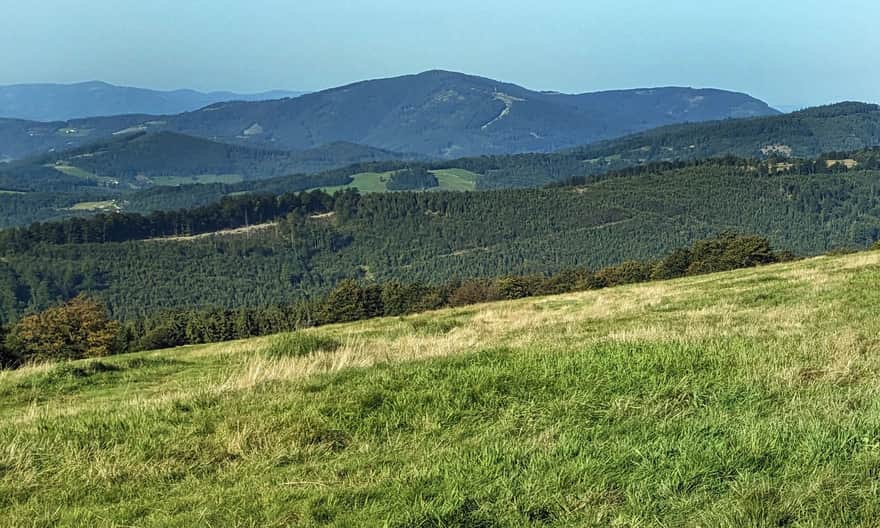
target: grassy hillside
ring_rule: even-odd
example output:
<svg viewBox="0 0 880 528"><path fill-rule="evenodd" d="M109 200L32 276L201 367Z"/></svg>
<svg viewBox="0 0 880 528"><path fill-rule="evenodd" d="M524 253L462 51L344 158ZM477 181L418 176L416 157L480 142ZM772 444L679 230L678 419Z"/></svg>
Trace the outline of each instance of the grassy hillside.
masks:
<svg viewBox="0 0 880 528"><path fill-rule="evenodd" d="M880 300L880 251L614 289L509 302L318 329L299 334L0 372L0 515L9 526L191 526L195 525L280 526L871 526L880 514L876 477L880 462L879 321L874 311Z"/></svg>

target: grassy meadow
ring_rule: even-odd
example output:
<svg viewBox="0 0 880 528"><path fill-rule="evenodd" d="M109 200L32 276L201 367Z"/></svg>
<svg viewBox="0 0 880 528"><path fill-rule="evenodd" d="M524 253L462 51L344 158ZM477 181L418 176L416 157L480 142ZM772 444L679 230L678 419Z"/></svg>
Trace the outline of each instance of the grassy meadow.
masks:
<svg viewBox="0 0 880 528"><path fill-rule="evenodd" d="M878 526L880 503L880 252L868 252L611 289L474 306L412 316L330 326L298 333L65 364L36 366L0 373L0 526L182 527L203 526L392 526L396 527L641 526Z"/></svg>
<svg viewBox="0 0 880 528"><path fill-rule="evenodd" d="M118 183L115 179L106 177L101 177L77 167L70 165L59 164L50 165L48 166L59 172L66 175L85 180L94 181L104 184L114 184Z"/></svg>
<svg viewBox="0 0 880 528"><path fill-rule="evenodd" d="M334 192L339 190L354 189L362 193L384 192L388 191L387 185L395 171L381 173L371 172L356 174L352 176L352 182L346 185L333 186L321 188L326 192ZM430 171L437 178L438 186L430 190L465 191L472 191L476 189L478 174L462 169L443 169Z"/></svg>
<svg viewBox="0 0 880 528"><path fill-rule="evenodd" d="M227 184L234 184L244 181L243 175L237 174L201 174L203 175L181 176L154 176L149 178L150 182L159 186L173 186L199 184L212 184L216 183Z"/></svg>

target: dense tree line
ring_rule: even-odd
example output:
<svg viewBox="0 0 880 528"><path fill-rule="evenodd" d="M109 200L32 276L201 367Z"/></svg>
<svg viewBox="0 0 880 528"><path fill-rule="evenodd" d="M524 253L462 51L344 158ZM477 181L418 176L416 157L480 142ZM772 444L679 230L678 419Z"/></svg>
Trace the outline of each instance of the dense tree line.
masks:
<svg viewBox="0 0 880 528"><path fill-rule="evenodd" d="M433 174L424 167L415 167L393 172L386 186L389 191L414 191L430 189L437 187L439 183L435 175Z"/></svg>
<svg viewBox="0 0 880 528"><path fill-rule="evenodd" d="M767 174L787 173L796 174L840 173L856 170L880 170L880 149L829 152L816 159L799 159L751 151L743 157L704 158L716 154L695 155L688 149L684 152L667 151L665 146L644 151L641 147L610 154L598 152L589 147L549 154L523 154L503 156L486 156L438 162L403 161L365 161L314 174L298 174L268 178L273 172L260 173L259 178L236 183L192 184L135 190L122 185L111 188L97 186L96 182L65 175L40 163L30 167L38 173L25 178L24 188L13 181L4 186L4 171L0 169L0 189L40 191L42 195L57 195L57 201L73 204L77 202L73 197L85 193L104 196L95 200L115 200L127 212L146 214L156 211L170 211L210 205L229 195L252 194L280 194L350 184L356 174L367 172L395 172L414 171L424 176L416 186L391 184L394 190L426 188L434 182L423 178L432 170L463 169L477 174L476 188L482 190L508 188L539 187L547 185L582 185L608 178L627 177L688 168L722 166L753 170ZM0 196L0 228L72 216L82 216L82 212L48 203L44 198L32 199L22 196ZM358 152L359 146L340 144L326 147L335 156L352 150L351 159L370 154ZM297 155L310 159L329 155L321 149ZM857 165L836 162L841 160L855 160Z"/></svg>
<svg viewBox="0 0 880 528"><path fill-rule="evenodd" d="M747 166L697 165L669 171L612 178L583 187L490 191L478 193L453 192L297 195L300 206L263 229L234 236L212 236L181 241L165 240L59 244L33 240L0 252L0 299L0 320L9 321L85 292L103 300L114 317L130 321L166 310L211 306L233 310L290 304L324 295L343 279L439 285L463 277L544 274L579 267L599 268L630 260L648 260L726 229L763 234L774 244L807 256L841 248L864 249L880 238L880 175L870 171L807 175L760 173ZM187 233L186 223L173 215L168 233ZM233 226L245 224L243 210L232 206ZM65 231L53 226L49 233L63 240ZM247 209L248 224L258 223L251 209Z"/></svg>
<svg viewBox="0 0 880 528"><path fill-rule="evenodd" d="M68 302L24 318L7 330L0 330L0 360L7 366L36 361L98 357L125 351L145 350L193 344L224 341L295 330L318 325L354 321L384 316L397 316L446 307L588 290L649 281L675 278L773 263L791 257L774 252L766 239L756 236L723 233L715 238L700 241L689 248L679 249L656 261L630 261L593 271L587 268L567 269L557 273L454 281L440 285L389 283L365 283L345 279L325 296L291 305L247 309L173 310L121 324L110 320L103 305L81 294Z"/></svg>
<svg viewBox="0 0 880 528"><path fill-rule="evenodd" d="M72 217L93 216L94 211L72 209L77 204L83 202L102 202L115 199L118 195L95 189L93 190L83 190L71 193L53 192L6 193L0 190L0 229L4 229L32 224L38 222L59 221Z"/></svg>
<svg viewBox="0 0 880 528"><path fill-rule="evenodd" d="M295 211L305 214L334 210L335 197L320 191L303 193L292 192L274 196L269 193L245 194L233 193L212 204L190 209L180 209L172 211L158 211L145 215L137 213L98 214L91 218L77 218L65 221L37 224L0 233L0 249L5 246L20 249L42 242L56 244L117 242L167 236L193 235L266 222L283 217ZM804 175L844 173L859 167L880 164L880 148L852 153L830 153L815 160L777 160L761 161L738 158L731 156L716 159L661 162L626 168L608 174L607 178L620 178L683 171L691 172L704 171L709 174L732 169L739 173L751 173L770 176L782 173ZM437 187L437 179L425 166L395 170L388 184L389 190L420 190ZM579 177L550 185L559 188L585 185L592 182L591 177ZM369 164L375 170L397 166L397 162ZM166 200L168 192L158 190L150 192L159 200ZM843 163L829 164L831 160L853 160L859 165L853 166ZM339 174L347 174L348 169L340 169ZM343 196L342 201L351 200ZM784 162L785 168L778 168Z"/></svg>
<svg viewBox="0 0 880 528"><path fill-rule="evenodd" d="M131 213L102 213L89 218L76 218L58 222L37 223L25 228L11 229L0 233L0 249L21 251L40 243L57 244L80 244L118 242L162 237L194 235L262 223L280 218L291 213L306 214L325 212L332 209L334 197L320 191L299 193L289 193L281 196L265 195L251 195L227 197L212 205L169 212L159 211L146 215Z"/></svg>
<svg viewBox="0 0 880 528"><path fill-rule="evenodd" d="M585 159L624 158L639 163L666 160L702 159L724 155L731 155L749 158L764 158L766 147L781 146L795 158L813 158L830 151L847 152L880 145L880 107L874 104L852 103L841 103L768 118L738 119L666 126L625 137L576 148L571 151Z"/></svg>

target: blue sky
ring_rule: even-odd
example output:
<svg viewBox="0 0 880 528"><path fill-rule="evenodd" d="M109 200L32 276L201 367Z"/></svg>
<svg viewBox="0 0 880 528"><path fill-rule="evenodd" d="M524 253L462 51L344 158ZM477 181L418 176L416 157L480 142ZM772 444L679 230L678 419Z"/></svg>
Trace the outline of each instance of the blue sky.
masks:
<svg viewBox="0 0 880 528"><path fill-rule="evenodd" d="M0 0L0 84L94 80L164 89L183 87L256 91L277 88L315 90L360 80L440 68L482 75L534 88L572 92L664 85L715 87L748 92L775 105L809 105L848 99L880 102L880 70L878 66L880 3L875 0L737 0L615 0L443 0L146 0Z"/></svg>

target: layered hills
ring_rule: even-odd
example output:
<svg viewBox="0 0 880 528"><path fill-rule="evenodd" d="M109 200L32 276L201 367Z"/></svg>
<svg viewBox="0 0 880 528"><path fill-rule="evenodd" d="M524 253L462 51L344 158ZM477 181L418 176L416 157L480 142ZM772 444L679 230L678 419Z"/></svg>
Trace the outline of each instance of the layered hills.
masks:
<svg viewBox="0 0 880 528"><path fill-rule="evenodd" d="M718 90L700 90L688 88L659 88L569 95L555 92L539 92L495 80L445 71L429 71L422 74L361 82L293 98L252 102L222 102L191 112L161 116L137 114L48 122L37 122L9 119L0 119L0 158L18 158L52 149L65 149L80 146L115 134L136 131L171 131L215 140L288 150L302 150L342 141L398 152L409 152L440 158L523 152L550 152L676 123L772 115L779 113L764 103L748 95Z"/></svg>
<svg viewBox="0 0 880 528"><path fill-rule="evenodd" d="M120 86L98 81L70 84L60 84L40 83L0 86L0 117L37 121L61 121L79 118L127 114L173 114L196 110L214 103L226 101L255 101L296 97L304 93L278 90L253 94L242 94L225 91L203 92L188 89L168 91L162 91Z"/></svg>

